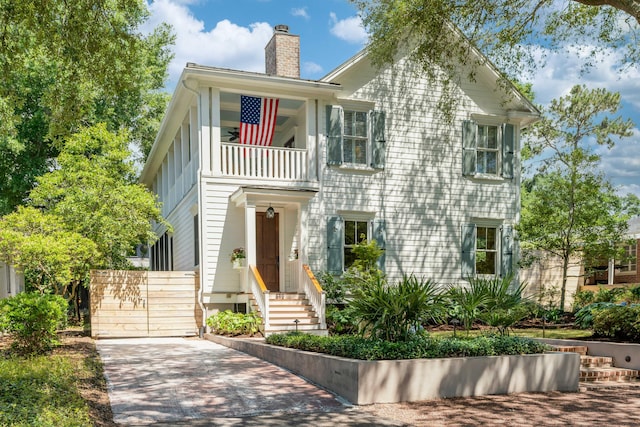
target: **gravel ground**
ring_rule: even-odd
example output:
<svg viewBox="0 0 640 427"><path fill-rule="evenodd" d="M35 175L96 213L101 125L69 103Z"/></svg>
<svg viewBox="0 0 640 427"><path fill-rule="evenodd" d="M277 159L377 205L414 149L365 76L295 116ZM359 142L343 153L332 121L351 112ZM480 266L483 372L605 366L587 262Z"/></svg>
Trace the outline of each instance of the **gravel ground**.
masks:
<svg viewBox="0 0 640 427"><path fill-rule="evenodd" d="M526 426L640 426L640 386L619 386L606 389L576 393L525 393L503 396L489 396L469 398L457 398L397 404L378 404L360 407L364 410L380 417L392 419L409 425L420 426L483 426L504 425L521 427Z"/></svg>

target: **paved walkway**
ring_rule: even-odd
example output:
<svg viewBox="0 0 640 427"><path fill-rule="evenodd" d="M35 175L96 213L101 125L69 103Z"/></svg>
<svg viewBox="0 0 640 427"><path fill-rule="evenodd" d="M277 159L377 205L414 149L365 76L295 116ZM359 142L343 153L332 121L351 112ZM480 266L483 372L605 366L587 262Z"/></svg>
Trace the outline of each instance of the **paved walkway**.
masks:
<svg viewBox="0 0 640 427"><path fill-rule="evenodd" d="M210 425L235 426L267 426L300 425L329 426L340 425L344 427L377 425L398 426L403 424L358 411L341 402L328 392L281 368L251 356L205 340L172 338L97 340L97 348L103 361L109 389L109 394L115 422L124 425L146 425L150 424L206 426Z"/></svg>

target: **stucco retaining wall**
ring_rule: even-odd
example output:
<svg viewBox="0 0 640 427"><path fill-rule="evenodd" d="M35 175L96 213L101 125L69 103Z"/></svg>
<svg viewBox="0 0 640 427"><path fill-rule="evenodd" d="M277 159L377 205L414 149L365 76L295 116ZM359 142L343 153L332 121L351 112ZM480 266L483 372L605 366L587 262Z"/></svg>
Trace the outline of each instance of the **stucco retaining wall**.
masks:
<svg viewBox="0 0 640 427"><path fill-rule="evenodd" d="M574 340L552 339L537 339L540 341L553 345L576 346L586 346L588 349L588 355L595 356L604 356L613 358L613 363L615 367L640 370L640 344L626 343L614 343L598 341Z"/></svg>
<svg viewBox="0 0 640 427"><path fill-rule="evenodd" d="M356 404L388 403L424 400L447 397L513 393L520 392L577 391L578 385L580 358L576 353L553 353L517 356L503 356L433 359L366 361L344 358L268 345L263 340L251 339L235 339L206 334L207 339L263 359L294 372Z"/></svg>

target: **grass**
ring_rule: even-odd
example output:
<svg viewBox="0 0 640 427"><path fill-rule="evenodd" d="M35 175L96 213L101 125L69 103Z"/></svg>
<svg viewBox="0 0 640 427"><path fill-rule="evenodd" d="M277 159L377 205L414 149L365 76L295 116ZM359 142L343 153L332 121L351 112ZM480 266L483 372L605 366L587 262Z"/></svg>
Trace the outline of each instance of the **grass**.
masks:
<svg viewBox="0 0 640 427"><path fill-rule="evenodd" d="M574 339L587 338L592 336L592 330L570 329L546 329L544 332L544 338L559 339ZM543 338L543 330L540 328L532 328L530 329L515 329L510 331L510 335L515 336L534 338ZM453 337L453 331L435 331L430 333L431 335L443 337ZM482 330L472 330L468 333L472 336L477 336L487 332ZM456 335L462 337L466 336L466 332L463 330L458 330Z"/></svg>
<svg viewBox="0 0 640 427"><path fill-rule="evenodd" d="M79 390L82 382L93 376L92 367L87 365L83 360L59 354L52 354L25 358L13 356L7 357L0 351L0 418L0 426L53 426L67 427L92 425L89 409Z"/></svg>

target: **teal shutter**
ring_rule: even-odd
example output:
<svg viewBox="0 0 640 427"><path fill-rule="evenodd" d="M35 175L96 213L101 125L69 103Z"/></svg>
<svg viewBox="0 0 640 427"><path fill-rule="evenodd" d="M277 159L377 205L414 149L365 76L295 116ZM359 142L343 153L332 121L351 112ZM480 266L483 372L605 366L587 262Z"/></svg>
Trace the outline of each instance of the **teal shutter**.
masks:
<svg viewBox="0 0 640 427"><path fill-rule="evenodd" d="M503 124L502 153L502 177L510 179L514 177L514 163L515 141L515 130L512 124Z"/></svg>
<svg viewBox="0 0 640 427"><path fill-rule="evenodd" d="M341 275L343 272L343 264L344 248L343 244L344 230L344 224L343 219L339 216L333 216L328 219L327 226L327 243L328 247L327 256L327 271L332 274L337 275Z"/></svg>
<svg viewBox="0 0 640 427"><path fill-rule="evenodd" d="M339 106L334 106L330 105L326 107L327 125L327 165L342 165L342 137L343 127L342 108Z"/></svg>
<svg viewBox="0 0 640 427"><path fill-rule="evenodd" d="M384 169L385 165L385 146L386 142L385 133L385 113L382 111L371 111L370 114L372 130L371 140L372 146L372 158L371 167L378 169Z"/></svg>
<svg viewBox="0 0 640 427"><path fill-rule="evenodd" d="M500 261L501 267L501 277L507 277L513 273L513 251L514 239L513 226L506 225L501 228L501 257Z"/></svg>
<svg viewBox="0 0 640 427"><path fill-rule="evenodd" d="M463 175L475 175L477 168L477 140L476 142L477 125L475 121L467 120L463 122L462 136L463 152Z"/></svg>
<svg viewBox="0 0 640 427"><path fill-rule="evenodd" d="M475 276L475 257L476 235L476 224L464 224L462 227L462 247L461 268L462 278L465 279Z"/></svg>
<svg viewBox="0 0 640 427"><path fill-rule="evenodd" d="M379 269L384 272L385 271L386 249L386 223L384 219L375 219L373 222L373 238L376 242L379 248L384 250L377 262Z"/></svg>

